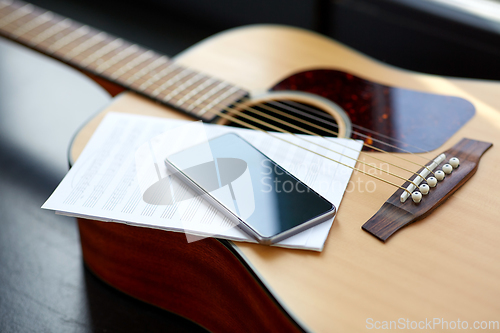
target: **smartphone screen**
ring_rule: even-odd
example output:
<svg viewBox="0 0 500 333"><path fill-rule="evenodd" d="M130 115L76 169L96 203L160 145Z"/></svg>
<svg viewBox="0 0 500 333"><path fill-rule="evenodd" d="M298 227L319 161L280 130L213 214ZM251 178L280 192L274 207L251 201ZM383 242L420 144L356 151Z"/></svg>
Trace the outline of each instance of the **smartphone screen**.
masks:
<svg viewBox="0 0 500 333"><path fill-rule="evenodd" d="M173 167L189 181L194 183L234 215L249 228L242 228L250 232L259 240L268 240L272 242L280 240L334 216L335 212L335 206L285 170L238 135L229 133L208 141L213 159L212 161L197 163L201 155L200 146L191 147L170 156L166 160L167 166Z"/></svg>

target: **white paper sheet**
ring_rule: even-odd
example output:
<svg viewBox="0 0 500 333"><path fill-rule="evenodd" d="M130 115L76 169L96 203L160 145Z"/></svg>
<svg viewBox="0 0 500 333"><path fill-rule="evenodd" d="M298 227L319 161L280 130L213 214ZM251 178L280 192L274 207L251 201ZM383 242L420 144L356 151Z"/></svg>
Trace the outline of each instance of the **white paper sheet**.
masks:
<svg viewBox="0 0 500 333"><path fill-rule="evenodd" d="M103 120L76 162L42 208L53 210L60 214L117 222L140 226L183 232L188 235L211 236L239 241L255 242L251 237L236 227L213 207L182 184L183 201L165 205L149 204L143 200L144 186L140 185L136 161L137 151L165 133L182 126L195 126L198 138L211 138L229 132L237 133L292 174L333 203L338 209L352 173L352 169L302 149L258 131L193 122L110 112ZM330 149L322 148L302 140L296 136L285 134L275 134L285 139L294 142L349 166L354 166L362 146L360 142L347 139L329 139L307 136L307 139ZM333 222L333 218L273 245L278 246L321 251ZM155 151L157 166L156 173L151 159L152 176L167 177L168 173L163 162L166 152Z"/></svg>

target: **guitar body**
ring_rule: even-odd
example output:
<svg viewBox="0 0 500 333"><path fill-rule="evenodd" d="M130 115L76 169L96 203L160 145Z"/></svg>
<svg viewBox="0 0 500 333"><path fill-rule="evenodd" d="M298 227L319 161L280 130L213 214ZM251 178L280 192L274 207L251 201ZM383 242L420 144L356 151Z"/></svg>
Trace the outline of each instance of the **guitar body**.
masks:
<svg viewBox="0 0 500 333"><path fill-rule="evenodd" d="M106 282L128 294L186 317L213 331L298 331L302 330L346 332L360 332L376 321L423 321L438 318L447 321L467 321L470 328L474 321L499 321L500 305L500 212L500 196L496 195L500 155L497 148L500 143L500 84L476 80L450 79L401 70L378 62L324 37L299 29L277 26L251 26L222 33L190 48L174 60L178 63L236 84L255 94L264 92L296 72L315 69L332 69L344 71L377 83L424 92L461 97L472 103L476 109L475 115L437 150L420 154L430 160L465 137L493 143L494 147L485 154L475 175L428 217L404 229L384 244L360 228L394 192L394 188L374 181L365 174L354 172L323 251L319 253L210 239L188 244L183 234L79 219L84 259L88 267ZM102 118L109 111L188 119L192 118L132 93L127 92L117 97L111 105L88 123L76 136L70 151L72 161L76 160ZM382 157L381 153L369 152L360 159L380 166L371 156ZM400 165L401 160L386 154L382 158ZM405 158L422 162L419 156L404 154ZM429 120L416 113L417 121L423 123ZM403 166L415 170L414 164L404 162Z"/></svg>

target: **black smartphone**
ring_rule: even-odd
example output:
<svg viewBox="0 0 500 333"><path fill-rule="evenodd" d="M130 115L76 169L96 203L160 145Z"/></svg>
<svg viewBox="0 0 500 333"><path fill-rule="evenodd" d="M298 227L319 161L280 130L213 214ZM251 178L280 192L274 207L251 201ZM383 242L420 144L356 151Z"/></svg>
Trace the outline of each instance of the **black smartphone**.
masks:
<svg viewBox="0 0 500 333"><path fill-rule="evenodd" d="M165 161L167 169L212 204L239 227L262 244L272 244L336 216L335 206L308 186L296 178L237 134L229 133L207 140L212 158L206 159L207 144L202 144L190 147L167 157Z"/></svg>

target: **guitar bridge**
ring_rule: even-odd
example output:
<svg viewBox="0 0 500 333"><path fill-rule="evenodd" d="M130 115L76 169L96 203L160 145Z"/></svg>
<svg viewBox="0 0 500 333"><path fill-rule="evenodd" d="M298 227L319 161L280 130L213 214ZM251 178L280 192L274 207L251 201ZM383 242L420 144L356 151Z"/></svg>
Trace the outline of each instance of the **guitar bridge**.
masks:
<svg viewBox="0 0 500 333"><path fill-rule="evenodd" d="M452 156L456 158L460 161L460 165L445 177L434 187L430 184L432 188L426 195L419 200L405 200L410 196L407 190L411 188L411 193L416 187L410 182L406 182L403 186L406 190L397 190L383 205L376 214L371 217L361 228L384 242L393 234L404 227L427 216L447 199L471 177L476 172L479 161L485 151L491 147L492 143L473 140L464 138L454 146L441 154L432 161L430 165L418 170L416 179L423 180L420 175L426 175L430 173L429 166L447 169L446 162L442 156ZM436 176L440 175L444 175L443 171L436 171Z"/></svg>

